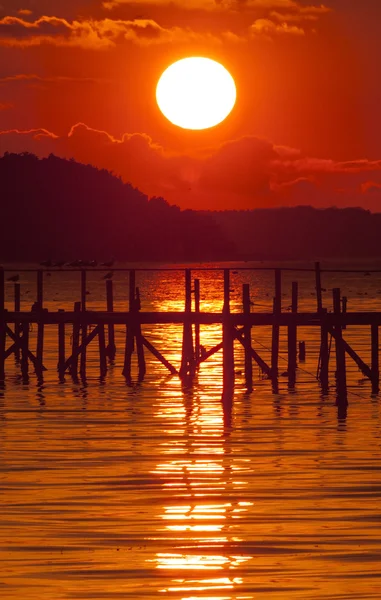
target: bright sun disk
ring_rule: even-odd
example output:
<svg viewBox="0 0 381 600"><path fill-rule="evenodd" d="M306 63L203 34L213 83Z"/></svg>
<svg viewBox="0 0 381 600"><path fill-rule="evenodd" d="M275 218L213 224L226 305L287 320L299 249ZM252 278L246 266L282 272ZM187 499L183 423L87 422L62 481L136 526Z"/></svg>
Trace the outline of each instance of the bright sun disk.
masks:
<svg viewBox="0 0 381 600"><path fill-rule="evenodd" d="M223 65L211 59L202 57L190 57L178 61L169 66L163 73L158 82L156 90L156 97L159 108L166 118L174 124L185 129L201 130L212 127L222 122L229 114L233 108L236 100L236 86L233 78Z"/></svg>

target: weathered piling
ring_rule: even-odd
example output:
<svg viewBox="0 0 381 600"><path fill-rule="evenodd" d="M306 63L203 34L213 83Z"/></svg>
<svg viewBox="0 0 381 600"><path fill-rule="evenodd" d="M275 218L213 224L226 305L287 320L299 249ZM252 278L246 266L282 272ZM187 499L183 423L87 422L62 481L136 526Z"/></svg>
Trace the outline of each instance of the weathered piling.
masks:
<svg viewBox="0 0 381 600"><path fill-rule="evenodd" d="M200 313L200 280L195 278L194 283L194 287L195 309L195 313L198 314ZM196 322L194 327L195 331L195 356L196 364L200 357L200 324Z"/></svg>
<svg viewBox="0 0 381 600"><path fill-rule="evenodd" d="M60 382L64 382L65 368L65 324L62 320L58 325L58 363L57 367L59 375ZM59 309L59 313L64 313L64 309Z"/></svg>
<svg viewBox="0 0 381 600"><path fill-rule="evenodd" d="M377 323L371 323L371 362L372 384L372 393L376 395L379 391L379 328Z"/></svg>
<svg viewBox="0 0 381 600"><path fill-rule="evenodd" d="M108 323L108 343L106 351L108 356L110 360L114 360L116 353L114 323ZM107 310L108 313L112 313L114 310L113 283L112 279L106 279L106 288Z"/></svg>
<svg viewBox="0 0 381 600"><path fill-rule="evenodd" d="M6 325L4 316L5 302L5 283L4 270L0 267L0 383L3 383L5 379L5 357L6 331Z"/></svg>
<svg viewBox="0 0 381 600"><path fill-rule="evenodd" d="M342 333L341 312L341 301L340 288L333 288L333 309L336 317L336 321L334 326L335 338L336 362L336 378L338 397L346 397L346 372L345 351L345 347L343 343Z"/></svg>
<svg viewBox="0 0 381 600"><path fill-rule="evenodd" d="M298 310L298 282L293 281L292 284L292 294L291 313L295 315L295 319L288 327L288 384L291 389L295 387L296 379L297 357L297 329L296 318Z"/></svg>
<svg viewBox="0 0 381 600"><path fill-rule="evenodd" d="M43 272L40 268L37 272L37 297L36 310L38 314L37 337L37 345L36 356L37 360L36 365L36 372L39 377L42 377L43 365L43 356L44 334L44 325L42 320L43 302Z"/></svg>
<svg viewBox="0 0 381 600"><path fill-rule="evenodd" d="M19 282L14 282L14 312L20 312L21 308L21 287ZM20 323L16 321L14 326L14 330L15 334L19 339L21 332ZM20 362L20 350L18 346L16 346L14 351L16 362Z"/></svg>
<svg viewBox="0 0 381 600"><path fill-rule="evenodd" d="M29 322L22 322L22 342L21 346L22 350L21 351L21 366L22 376L24 380L28 379L29 364L28 360L29 348Z"/></svg>
<svg viewBox="0 0 381 600"><path fill-rule="evenodd" d="M133 320L135 315L135 285L136 277L135 270L131 269L129 272L129 323L126 327L126 335L125 352L124 361L123 374L128 382L131 383L132 379L131 373L132 361L132 357L134 350L134 324Z"/></svg>
<svg viewBox="0 0 381 600"><path fill-rule="evenodd" d="M139 287L136 287L135 294L135 305L134 307L136 320L135 323L135 336L137 353L138 365L138 380L142 382L146 373L146 366L144 350L143 338L141 329L141 325L139 317L139 312L141 308L140 291Z"/></svg>
<svg viewBox="0 0 381 600"><path fill-rule="evenodd" d="M100 377L103 378L107 375L107 355L106 351L105 332L105 327L104 323L99 323L98 328L98 339L99 349L100 371Z"/></svg>
<svg viewBox="0 0 381 600"><path fill-rule="evenodd" d="M320 315L321 322L320 333L320 350L318 372L318 377L320 381L322 389L323 394L328 393L329 385L329 346L328 337L329 333L327 325L327 309L323 308Z"/></svg>
<svg viewBox="0 0 381 600"><path fill-rule="evenodd" d="M342 299L342 313L344 316L347 312L347 308L348 300L346 296L343 296ZM342 325L342 329L344 330L346 329L346 325L344 322Z"/></svg>
<svg viewBox="0 0 381 600"><path fill-rule="evenodd" d="M74 302L74 316L72 338L72 360L70 366L70 374L75 380L78 379L78 352L80 336L80 328L81 330L80 322L81 302Z"/></svg>
<svg viewBox="0 0 381 600"><path fill-rule="evenodd" d="M81 328L81 343L82 349L80 359L80 374L83 379L87 378L86 377L86 362L87 354L86 349L87 327L86 323L82 319ZM81 312L84 313L86 312L86 286L87 288L86 279L86 270L81 270Z"/></svg>
<svg viewBox="0 0 381 600"><path fill-rule="evenodd" d="M281 312L281 269L275 269L275 295L273 299L273 317L272 334L271 357L271 376L273 383L277 383L278 378L279 344L280 333L279 320Z"/></svg>
<svg viewBox="0 0 381 600"><path fill-rule="evenodd" d="M246 388L249 392L252 391L253 385L253 379L252 356L250 350L252 345L251 332L251 323L246 322L243 329L243 333L245 342L244 351L245 379ZM247 319L247 321L251 311L250 294L250 288L249 284L243 284L242 289L242 300L243 312Z"/></svg>
<svg viewBox="0 0 381 600"><path fill-rule="evenodd" d="M230 317L230 269L224 269L224 295L222 315L223 323L222 327L223 331L223 386L225 391L234 388L234 331Z"/></svg>
<svg viewBox="0 0 381 600"><path fill-rule="evenodd" d="M195 372L195 364L191 318L192 306L191 271L190 269L185 269L185 299L184 322L183 327L182 350L181 366L179 372L182 379L193 376Z"/></svg>

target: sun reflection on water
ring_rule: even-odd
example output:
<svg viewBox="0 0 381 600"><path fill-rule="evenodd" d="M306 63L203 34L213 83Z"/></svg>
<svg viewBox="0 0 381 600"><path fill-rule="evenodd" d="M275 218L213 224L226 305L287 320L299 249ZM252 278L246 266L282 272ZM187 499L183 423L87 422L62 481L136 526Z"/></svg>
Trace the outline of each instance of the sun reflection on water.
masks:
<svg viewBox="0 0 381 600"><path fill-rule="evenodd" d="M159 445L158 452L161 458L153 472L160 480L161 486L168 499L157 516L162 525L157 526L155 539L171 548L172 552L157 552L153 561L156 568L168 573L168 579L160 590L162 593L175 594L184 600L194 600L198 599L219 600L238 598L253 598L249 595L236 595L244 582L239 573L234 573L252 557L238 554L240 519L254 504L243 500L246 486L245 473L248 467L242 456L235 459L230 449L229 434L225 428L223 407L221 401L221 391L205 392L184 391L180 386L174 386L167 395L161 397L155 408L154 418L160 420L163 433L168 438Z"/></svg>

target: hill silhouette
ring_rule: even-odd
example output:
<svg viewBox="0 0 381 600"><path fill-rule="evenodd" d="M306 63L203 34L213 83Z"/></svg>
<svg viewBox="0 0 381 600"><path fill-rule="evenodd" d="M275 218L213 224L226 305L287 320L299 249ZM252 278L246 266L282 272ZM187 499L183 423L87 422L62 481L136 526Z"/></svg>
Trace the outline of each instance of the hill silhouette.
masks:
<svg viewBox="0 0 381 600"><path fill-rule="evenodd" d="M250 211L204 211L182 210L176 205L170 205L161 197L149 198L139 190L107 171L51 155L43 160L30 153L17 154L6 153L0 160L0 173L2 204L2 234L0 238L0 261L32 261L47 258L70 260L77 258L101 258L113 256L120 260L145 261L187 261L254 259L308 259L318 257L381 257L380 233L381 229L381 214L374 214L360 208L336 209L317 209L307 206L288 208L257 209Z"/></svg>

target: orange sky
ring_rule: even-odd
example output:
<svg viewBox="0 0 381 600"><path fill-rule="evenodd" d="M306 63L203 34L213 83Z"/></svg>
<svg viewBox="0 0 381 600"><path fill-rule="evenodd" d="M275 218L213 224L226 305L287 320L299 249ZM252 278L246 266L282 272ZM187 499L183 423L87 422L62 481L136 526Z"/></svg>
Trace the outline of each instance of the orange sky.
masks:
<svg viewBox="0 0 381 600"><path fill-rule="evenodd" d="M0 0L0 155L7 151L30 151L42 156L53 153L111 169L149 195L160 195L184 208L253 208L260 206L307 204L318 206L363 206L381 212L381 79L379 75L381 2L377 0L287 0L151 0L104 0ZM189 55L205 55L224 63L236 80L238 96L236 108L224 123L205 132L184 131L168 123L155 104L155 88L158 77L171 62Z"/></svg>

